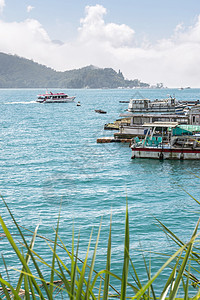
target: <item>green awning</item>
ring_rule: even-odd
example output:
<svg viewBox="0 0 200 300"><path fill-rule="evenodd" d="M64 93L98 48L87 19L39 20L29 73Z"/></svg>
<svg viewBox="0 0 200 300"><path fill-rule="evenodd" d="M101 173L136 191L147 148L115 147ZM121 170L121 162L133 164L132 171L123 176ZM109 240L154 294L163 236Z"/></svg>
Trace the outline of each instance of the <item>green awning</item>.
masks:
<svg viewBox="0 0 200 300"><path fill-rule="evenodd" d="M173 129L173 135L187 135L185 134L192 135L194 133L200 132L200 126L198 125L178 125L177 127Z"/></svg>
<svg viewBox="0 0 200 300"><path fill-rule="evenodd" d="M179 125L176 127L178 127L187 131L194 132L199 132L200 130L200 125Z"/></svg>

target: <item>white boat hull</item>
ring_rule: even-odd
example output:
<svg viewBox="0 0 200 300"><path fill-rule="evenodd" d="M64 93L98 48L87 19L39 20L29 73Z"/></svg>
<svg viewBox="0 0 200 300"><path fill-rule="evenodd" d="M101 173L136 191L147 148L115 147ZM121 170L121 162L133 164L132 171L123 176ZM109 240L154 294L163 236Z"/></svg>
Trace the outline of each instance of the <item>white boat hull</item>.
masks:
<svg viewBox="0 0 200 300"><path fill-rule="evenodd" d="M40 100L36 100L36 102L43 103L65 103L74 102L75 98L76 97L67 97L69 98L61 99L52 99Z"/></svg>
<svg viewBox="0 0 200 300"><path fill-rule="evenodd" d="M166 149L168 148L161 149L163 148L147 147L143 148L137 147L132 147L132 159L137 158L142 158L161 159L168 159L187 160L200 160L200 148L199 150L189 149Z"/></svg>

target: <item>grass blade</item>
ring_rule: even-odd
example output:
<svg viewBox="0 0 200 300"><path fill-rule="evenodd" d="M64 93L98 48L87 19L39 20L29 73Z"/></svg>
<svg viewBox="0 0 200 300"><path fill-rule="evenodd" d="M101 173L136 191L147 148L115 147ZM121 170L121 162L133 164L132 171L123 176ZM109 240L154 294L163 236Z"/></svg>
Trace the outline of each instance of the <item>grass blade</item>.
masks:
<svg viewBox="0 0 200 300"><path fill-rule="evenodd" d="M22 300L21 299L18 294L10 283L5 281L2 277L0 274L0 280L3 290L6 296L8 294L8 298L5 299L10 299L10 295L9 297L8 291L6 287L7 286L10 290L12 293L14 297L14 299L18 300Z"/></svg>
<svg viewBox="0 0 200 300"><path fill-rule="evenodd" d="M104 290L103 295L103 299L107 300L108 298L109 286L110 276L109 272L110 272L111 260L111 233L112 219L112 215L111 213L110 221L110 225L109 236L107 250L107 256L106 271L109 271L107 272L105 273Z"/></svg>
<svg viewBox="0 0 200 300"><path fill-rule="evenodd" d="M28 279L27 275L25 275L24 278L24 283L25 297L26 300L29 300L30 298L29 290Z"/></svg>
<svg viewBox="0 0 200 300"><path fill-rule="evenodd" d="M55 234L54 249L52 259L52 267L51 272L50 283L53 284L54 280L54 276L55 260L55 256L57 243L57 239L59 226L60 215L61 209L61 204L60 206L59 215L58 217L57 226ZM53 294L53 285L50 285L50 294Z"/></svg>
<svg viewBox="0 0 200 300"><path fill-rule="evenodd" d="M80 235L80 231L79 233L78 239L77 243L76 254L74 265L73 272L71 276L71 300L75 299L75 289L76 273L77 267L78 251L79 247ZM74 255L71 259L73 260L74 259Z"/></svg>
<svg viewBox="0 0 200 300"><path fill-rule="evenodd" d="M172 289L175 279L177 267L179 263L179 261L181 257L181 255L180 255L169 277L161 294L160 299L160 300L164 300L165 299L170 288L171 286L171 290Z"/></svg>
<svg viewBox="0 0 200 300"><path fill-rule="evenodd" d="M10 281L9 275L7 267L3 254L2 253L2 258L6 272L8 281L9 283Z"/></svg>
<svg viewBox="0 0 200 300"><path fill-rule="evenodd" d="M100 300L101 298L101 290L102 282L102 278L101 278L99 287L98 300ZM102 297L104 298L103 299L108 299L106 298Z"/></svg>
<svg viewBox="0 0 200 300"><path fill-rule="evenodd" d="M8 291L4 283L0 281L2 288L4 295L5 293L6 299L10 300L11 299ZM0 279L2 279L1 273L0 275Z"/></svg>
<svg viewBox="0 0 200 300"><path fill-rule="evenodd" d="M150 267L151 269L151 263L149 263L149 271L148 269L146 261L143 252L142 254L143 258L146 271L149 282L151 279L151 272ZM156 300L155 292L154 291L152 283L149 287L148 295L149 299L151 298L150 295L151 295L151 291L152 291L153 299Z"/></svg>
<svg viewBox="0 0 200 300"><path fill-rule="evenodd" d="M141 299L141 298L144 294L145 292L153 282L168 265L179 255L180 255L187 246L187 245L188 244L184 245L177 250L163 265L156 273L151 279L151 280L146 283L142 288L143 289L139 290L137 294L130 299Z"/></svg>
<svg viewBox="0 0 200 300"><path fill-rule="evenodd" d="M89 251L92 235L92 231L90 237L90 238L87 250L86 255L83 266L82 265L82 269L81 272L80 277L77 288L78 288L77 290L76 299L79 300L81 299L81 297L83 290L83 285L85 273L87 262Z"/></svg>
<svg viewBox="0 0 200 300"><path fill-rule="evenodd" d="M191 242L190 240L189 245L184 258L179 271L177 275L176 281L175 282L174 287L170 294L170 298L171 300L175 299L176 295L178 291L181 280L183 276L183 274L185 270L189 257L192 250L192 248L197 231L199 225L200 219L199 219L196 226L193 234L192 237Z"/></svg>
<svg viewBox="0 0 200 300"><path fill-rule="evenodd" d="M140 289L142 288L142 284L141 283L138 275L135 268L133 263L130 257L129 258L129 259L131 263L131 265L132 267L136 278L134 278L134 277L131 273L131 275L133 279L137 285L139 287L137 288L135 286L133 290L136 294L139 290L138 289L139 288ZM147 299L145 294L143 298L145 299L143 300L146 300Z"/></svg>
<svg viewBox="0 0 200 300"><path fill-rule="evenodd" d="M37 225L33 235L33 237L31 241L30 248L29 246L30 250L32 250L34 246L35 240L37 233L39 225ZM23 279L23 275L24 276L22 272L20 275L16 289L17 292L19 292L19 290L20 290ZM30 259L30 255L28 250L26 257L25 262L26 260L27 266L28 264ZM25 269L23 266L22 271L25 271Z"/></svg>
<svg viewBox="0 0 200 300"><path fill-rule="evenodd" d="M87 287L86 289L85 300L89 299L89 295L90 283L91 281L94 268L94 266L96 254L97 249L98 245L99 239L101 228L101 222L99 228L99 229L97 237L94 251L92 259L90 266L90 270L88 278Z"/></svg>
<svg viewBox="0 0 200 300"><path fill-rule="evenodd" d="M5 233L7 238L18 257L22 264L28 274L31 274L31 272L26 262L26 261L18 248L12 237L1 216L0 217L0 223L4 232ZM31 252L23 235L16 221L6 203L2 197L2 199L7 208L9 213L15 224L24 242L34 264L37 270L39 275L43 280L45 282L45 281L39 268L36 263L34 258ZM33 277L32 276L33 283L38 293L41 297L43 300L44 298L44 297L37 283ZM49 296L49 299L52 299L51 294L50 296L48 288L46 284L46 282L44 285L44 286L48 296Z"/></svg>
<svg viewBox="0 0 200 300"><path fill-rule="evenodd" d="M126 298L126 294L127 282L128 276L129 258L129 225L128 208L128 202L126 202L126 213L125 230L125 235L124 252L124 261L122 277L121 290L121 298L119 299L123 300Z"/></svg>

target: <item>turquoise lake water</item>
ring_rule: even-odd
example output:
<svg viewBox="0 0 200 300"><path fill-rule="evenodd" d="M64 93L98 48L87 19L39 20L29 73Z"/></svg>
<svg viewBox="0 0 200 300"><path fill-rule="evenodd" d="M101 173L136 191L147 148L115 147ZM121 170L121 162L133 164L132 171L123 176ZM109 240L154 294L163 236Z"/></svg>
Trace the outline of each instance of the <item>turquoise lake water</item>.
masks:
<svg viewBox="0 0 200 300"><path fill-rule="evenodd" d="M106 264L106 252L111 210L112 212L112 270L120 276L123 257L123 251L126 198L128 199L130 228L130 252L142 278L146 278L141 256L139 250L152 250L152 273L154 273L163 262L155 253L168 253L176 250L175 246L157 226L154 217L158 218L185 242L189 240L199 216L199 206L181 187L199 200L199 187L200 179L194 175L200 176L200 161L159 161L140 159L131 160L131 151L128 145L115 143L107 144L97 144L96 139L103 136L112 136L114 132L103 130L104 124L116 120L127 108L128 104L119 102L120 100L127 101L134 96L135 90L62 90L71 96L76 95L76 102L64 104L40 104L35 102L37 95L46 91L41 89L32 89L28 90L18 89L9 90L3 89L0 93L0 192L11 209L19 224L31 230L39 223L39 234L53 239L53 229L56 225L60 202L62 197L62 205L59 235L70 249L71 242L72 227L74 223L76 240L80 229L80 245L79 258L84 259L89 239L90 233L93 227L92 251L100 223L102 218L102 227L97 254L96 270L103 269ZM178 100L196 100L200 98L200 89L176 90L165 89L161 90L140 90L143 96L150 99L161 98L166 98L168 94L175 95ZM16 261L4 238L1 242L1 251L10 267L16 265ZM1 215L12 232L14 227L2 202L0 206ZM40 243L36 242L35 250L41 252L48 261L50 257L50 252L45 244L41 249ZM107 111L106 115L94 113L94 109L102 109ZM1 273L6 274L0 257ZM161 279L157 288L164 285ZM77 101L81 101L81 107L76 106ZM147 260L150 255L146 253Z"/></svg>

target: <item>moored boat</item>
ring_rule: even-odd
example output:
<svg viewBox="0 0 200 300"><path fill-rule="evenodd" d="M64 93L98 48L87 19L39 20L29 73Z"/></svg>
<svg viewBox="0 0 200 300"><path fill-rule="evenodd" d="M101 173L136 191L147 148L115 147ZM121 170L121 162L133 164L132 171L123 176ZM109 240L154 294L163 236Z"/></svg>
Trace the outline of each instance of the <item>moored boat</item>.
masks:
<svg viewBox="0 0 200 300"><path fill-rule="evenodd" d="M141 140L137 137L133 138L133 143L131 147L132 151L132 159L137 158L167 159L181 159L179 160L191 159L200 160L200 126L188 125L178 125L178 123L174 122L163 123L159 122L153 122L155 123L145 124L143 126L148 128L145 138Z"/></svg>
<svg viewBox="0 0 200 300"><path fill-rule="evenodd" d="M59 92L61 93L56 93L48 92L48 91L44 94L39 94L37 98L36 102L43 103L63 103L74 102L75 96L70 97L65 93Z"/></svg>
<svg viewBox="0 0 200 300"><path fill-rule="evenodd" d="M184 109L186 105L184 105L180 102L178 102L174 97L170 97L166 99L160 99L162 100L157 99L153 101L152 101L149 99L130 99L128 107L128 111L133 113L140 112L158 112L156 113L168 112L180 114L183 113L183 109Z"/></svg>

